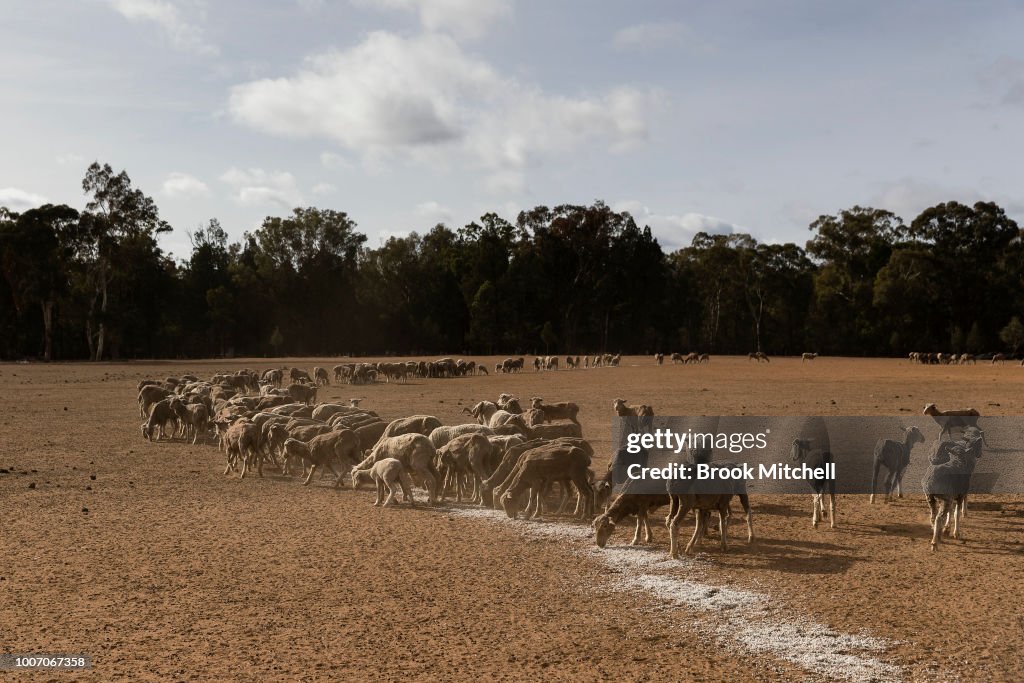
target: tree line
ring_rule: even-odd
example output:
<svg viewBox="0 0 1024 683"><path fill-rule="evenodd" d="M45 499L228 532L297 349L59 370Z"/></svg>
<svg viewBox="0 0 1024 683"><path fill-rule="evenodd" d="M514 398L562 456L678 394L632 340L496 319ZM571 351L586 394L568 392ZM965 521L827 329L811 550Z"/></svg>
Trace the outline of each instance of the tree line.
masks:
<svg viewBox="0 0 1024 683"><path fill-rule="evenodd" d="M89 359L283 355L561 353L698 351L725 354L763 350L773 354L904 355L910 351L1019 351L1024 344L1024 326L1017 317L1024 306L1024 244L1019 226L997 204L947 202L928 208L908 224L889 211L857 206L813 221L806 245L760 243L748 234L696 234L690 246L666 254L648 228L605 204L541 206L521 212L513 224L492 212L457 230L441 224L370 248L354 220L344 212L308 207L268 218L235 243L215 218L190 233L191 254L178 262L162 252L157 237L170 230L153 199L134 186L127 174L94 162L81 183L88 200L84 212L65 205L47 205L18 213L0 207L0 358Z"/></svg>

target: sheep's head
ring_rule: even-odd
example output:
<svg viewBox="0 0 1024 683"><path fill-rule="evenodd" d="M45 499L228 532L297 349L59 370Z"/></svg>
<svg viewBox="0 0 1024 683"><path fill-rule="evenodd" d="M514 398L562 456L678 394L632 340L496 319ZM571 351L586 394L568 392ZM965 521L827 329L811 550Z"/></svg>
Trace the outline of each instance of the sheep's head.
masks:
<svg viewBox="0 0 1024 683"><path fill-rule="evenodd" d="M931 415L937 413L936 405L934 403L930 403L925 406L923 410L923 414L927 415Z"/></svg>
<svg viewBox="0 0 1024 683"><path fill-rule="evenodd" d="M540 397L531 397L531 407L536 409L540 409L543 404L543 399Z"/></svg>
<svg viewBox="0 0 1024 683"><path fill-rule="evenodd" d="M608 540L615 530L615 524L607 514L601 514L593 522L593 526L595 530L595 537L598 547L604 548Z"/></svg>
<svg viewBox="0 0 1024 683"><path fill-rule="evenodd" d="M148 440L151 440L148 422L144 422L141 426L141 432L143 437Z"/></svg>
<svg viewBox="0 0 1024 683"><path fill-rule="evenodd" d="M508 517L512 519L516 519L523 506L522 502L523 496L513 496L510 491L502 494L500 500L501 504Z"/></svg>
<svg viewBox="0 0 1024 683"><path fill-rule="evenodd" d="M616 398L613 402L613 408L617 413L621 409L625 407L626 402L625 399L620 398Z"/></svg>
<svg viewBox="0 0 1024 683"><path fill-rule="evenodd" d="M908 444L912 447L916 443L924 443L925 439L922 433L917 426L911 426L905 430L908 437Z"/></svg>

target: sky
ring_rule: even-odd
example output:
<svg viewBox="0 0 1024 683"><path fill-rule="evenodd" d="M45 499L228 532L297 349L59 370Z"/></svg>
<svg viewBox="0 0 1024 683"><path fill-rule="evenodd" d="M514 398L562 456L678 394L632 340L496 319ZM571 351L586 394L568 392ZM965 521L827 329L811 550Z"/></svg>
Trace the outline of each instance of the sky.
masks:
<svg viewBox="0 0 1024 683"><path fill-rule="evenodd" d="M428 230L440 221L456 229L491 210L513 221L520 210L539 205L606 203L650 226L666 251L688 245L695 232L747 232L764 241L807 241L811 220L859 204L889 209L909 221L921 210L942 201L996 201L1024 225L1024 4L1018 2L730 0L711 3L674 0L112 0L0 0L0 204L19 211L47 202L84 206L81 178L92 160L128 171L135 185L154 198L174 231L160 239L164 249L181 259L189 254L188 233L215 216L234 239L298 205L347 211L375 248L390 236Z"/></svg>

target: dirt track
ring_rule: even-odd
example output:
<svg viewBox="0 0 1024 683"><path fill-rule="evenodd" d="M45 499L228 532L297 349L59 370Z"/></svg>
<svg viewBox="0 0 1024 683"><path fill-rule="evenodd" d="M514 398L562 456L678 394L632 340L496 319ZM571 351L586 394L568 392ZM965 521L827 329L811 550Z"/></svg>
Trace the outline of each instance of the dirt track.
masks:
<svg viewBox="0 0 1024 683"><path fill-rule="evenodd" d="M509 524L456 509L373 509L371 491L331 490L326 480L304 489L296 479L223 477L223 461L214 446L143 442L134 395L139 378L269 365L253 361L0 367L0 470L0 510L0 644L9 652L82 652L92 654L95 668L75 679L233 680L448 679L789 680L824 676L818 669L720 633L715 613L666 602L655 590L615 590L629 577L622 564L609 563L568 523ZM708 545L695 562L666 564L665 530L656 524L656 551L621 548L630 538L623 528L612 539L614 558L656 560L659 574L770 597L773 612L815 628L885 640L885 650L871 655L891 668L884 677L911 680L1021 680L1024 676L1020 587L1024 578L1024 505L1018 496L977 500L966 521L967 542L929 553L926 507L916 481L908 481L908 497L893 505L869 507L864 496L839 499L839 528L811 530L809 496L754 498L756 545L736 542L726 555ZM320 400L360 397L385 418L428 412L448 423L462 423L461 407L502 392L579 402L581 423L603 461L609 445L612 398L652 403L660 415L723 414L912 414L925 403L977 407L983 414L1022 415L1024 368L1014 366L926 367L893 360L776 359L769 365L716 357L708 366L656 366L650 358L627 358L619 368L424 381L365 387L330 387ZM316 361L289 359L287 365L313 366Z"/></svg>

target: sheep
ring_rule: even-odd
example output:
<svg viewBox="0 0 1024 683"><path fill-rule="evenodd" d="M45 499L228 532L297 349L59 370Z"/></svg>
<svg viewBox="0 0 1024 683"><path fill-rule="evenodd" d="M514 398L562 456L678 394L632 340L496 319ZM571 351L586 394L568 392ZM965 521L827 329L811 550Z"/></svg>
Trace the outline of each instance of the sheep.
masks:
<svg viewBox="0 0 1024 683"><path fill-rule="evenodd" d="M228 474L235 469L235 464L240 461L241 467L240 478L244 478L247 471L251 468L251 464L255 461L259 475L262 476L262 459L257 452L258 430L255 425L247 421L243 420L235 423L228 427L224 436L227 455L227 464L224 474Z"/></svg>
<svg viewBox="0 0 1024 683"><path fill-rule="evenodd" d="M434 416L424 415L418 415L394 420L388 424L380 438L385 438L405 434L416 433L428 436L436 429L442 426L441 420Z"/></svg>
<svg viewBox="0 0 1024 683"><path fill-rule="evenodd" d="M490 462L494 448L488 438L480 434L473 433L459 436L437 450L439 469L445 474L445 485L441 490L441 500L444 500L448 482L454 480L457 502L461 502L465 479L472 476L473 490L471 501L475 503L481 500L481 483L487 476L487 467Z"/></svg>
<svg viewBox="0 0 1024 683"><path fill-rule="evenodd" d="M663 365L664 361L664 353L656 353L655 356L655 361L657 365Z"/></svg>
<svg viewBox="0 0 1024 683"><path fill-rule="evenodd" d="M375 484L377 493L374 506L388 507L394 503L397 484L401 486L404 500L412 506L416 506L412 491L412 483L410 475L403 467L401 461L395 458L386 458L377 462L368 470L352 470L351 475L351 481L353 489L357 489L362 482L367 481Z"/></svg>
<svg viewBox="0 0 1024 683"><path fill-rule="evenodd" d="M307 372L298 368L291 368L289 375L290 378L294 383L305 382L313 385L313 380Z"/></svg>
<svg viewBox="0 0 1024 683"><path fill-rule="evenodd" d="M764 352L760 351L748 353L748 360L755 360L759 363L763 361L769 363L770 363L770 359Z"/></svg>
<svg viewBox="0 0 1024 683"><path fill-rule="evenodd" d="M819 512L822 519L825 517L824 497L828 494L829 500L828 515L831 529L836 527L836 513L835 480L831 478L822 478L820 479L807 479L813 491L812 502L812 527L817 528L819 521ZM818 449L812 450L813 441L809 439L794 439L792 449L792 460L796 462L802 462L812 469L823 468L833 463L831 452Z"/></svg>
<svg viewBox="0 0 1024 683"><path fill-rule="evenodd" d="M295 457L311 463L311 468L302 485L309 485L316 470L322 467L328 467L335 475L335 488L342 487L344 475L335 468L335 463L340 462L343 466L354 467L359 457L359 446L358 437L351 430L340 430L317 435L306 442L296 438L288 438L282 443L286 461Z"/></svg>
<svg viewBox="0 0 1024 683"><path fill-rule="evenodd" d="M315 403L317 392L317 386L310 384L292 384L287 387L287 393L294 401L301 402L311 405Z"/></svg>
<svg viewBox="0 0 1024 683"><path fill-rule="evenodd" d="M812 361L816 359L818 355L816 352L805 352L801 354L802 362L808 361Z"/></svg>
<svg viewBox="0 0 1024 683"><path fill-rule="evenodd" d="M983 432L977 428L967 427L963 440L955 443L943 442L938 443L922 482L922 486L929 505L932 530L931 550L936 551L941 537L942 529L948 525L952 516L954 538L963 541L961 523L964 513L972 475L976 462L982 456ZM939 524L944 518L944 524Z"/></svg>
<svg viewBox="0 0 1024 683"><path fill-rule="evenodd" d="M202 403L192 404L186 404L176 398L170 401L170 406L176 416L178 421L184 428L184 436L186 440L191 432L192 438L192 443L196 444L200 434L205 434L209 426L209 411L206 405Z"/></svg>
<svg viewBox="0 0 1024 683"><path fill-rule="evenodd" d="M1002 364L1006 360L1007 356L1003 353L995 353L992 357L991 364Z"/></svg>
<svg viewBox="0 0 1024 683"><path fill-rule="evenodd" d="M578 423L577 417L579 410L579 406L571 402L564 402L552 404L544 404L542 397L531 397L531 407L543 411L546 421L550 421L558 419L567 419L574 423Z"/></svg>
<svg viewBox="0 0 1024 683"><path fill-rule="evenodd" d="M326 386L330 385L329 376L327 370L321 367L313 367L313 375L314 383L319 386Z"/></svg>
<svg viewBox="0 0 1024 683"><path fill-rule="evenodd" d="M564 423L558 423L540 424L526 429L525 436L531 439L542 438L551 440L563 437L567 437L582 438L582 427L577 423Z"/></svg>
<svg viewBox="0 0 1024 683"><path fill-rule="evenodd" d="M488 436L494 436L495 432L491 429L482 425L473 423L460 425L439 427L433 430L429 435L429 439L434 448L439 448L458 436L469 433L478 433Z"/></svg>
<svg viewBox="0 0 1024 683"><path fill-rule="evenodd" d="M463 412L470 415L478 420L480 424L485 425L492 428L504 424L510 420L513 416L511 412L499 409L497 404L489 401L480 401L471 409L463 408Z"/></svg>
<svg viewBox="0 0 1024 683"><path fill-rule="evenodd" d="M969 427L978 428L978 420L980 413L974 408L939 411L934 403L928 403L923 410L923 414L930 416L941 426L940 439L944 436L948 435L952 438L951 430L955 427L965 429Z"/></svg>
<svg viewBox="0 0 1024 683"><path fill-rule="evenodd" d="M701 353L698 358L698 363L702 364L710 362L710 355L707 353Z"/></svg>
<svg viewBox="0 0 1024 683"><path fill-rule="evenodd" d="M607 510L593 521L597 546L603 549L619 522L628 515L636 516L636 530L630 545L636 545L640 543L641 528L644 532L644 543L649 543L653 540L648 517L650 511L669 504L671 498L667 495L635 494L625 492L618 495Z"/></svg>
<svg viewBox="0 0 1024 683"><path fill-rule="evenodd" d="M684 359L681 353L673 352L670 357L673 364L680 364L684 362Z"/></svg>
<svg viewBox="0 0 1024 683"><path fill-rule="evenodd" d="M617 398L613 402L613 408L617 415L621 417L654 417L654 411L652 407L643 404L637 405L627 405L625 399Z"/></svg>
<svg viewBox="0 0 1024 683"><path fill-rule="evenodd" d="M159 386L152 385L148 385L141 388L138 393L138 400L140 415L145 417L149 415L151 406L155 403L166 398L171 395L171 391Z"/></svg>
<svg viewBox="0 0 1024 683"><path fill-rule="evenodd" d="M889 439L879 440L875 447L871 491L869 502L874 504L876 483L880 467L885 466L887 474L884 484L886 502L890 501L895 494L902 499L901 481L906 468L909 464L911 451L916 443L925 443L925 438L916 426L912 426L905 429L905 434L902 442Z"/></svg>
<svg viewBox="0 0 1024 683"><path fill-rule="evenodd" d="M522 455L527 452L549 442L543 439L534 439L508 447L496 469L481 483L481 506L496 507L492 492L500 493L500 488L510 477Z"/></svg>
<svg viewBox="0 0 1024 683"><path fill-rule="evenodd" d="M152 404L149 409L148 420L141 426L142 434L147 440L157 440L166 436L165 427L168 422L175 422L174 432L177 430L177 418L171 406L171 399L166 398ZM155 439L153 437L153 432L158 429L158 433Z"/></svg>
<svg viewBox="0 0 1024 683"><path fill-rule="evenodd" d="M430 503L434 504L437 500L438 486L441 478L434 464L436 455L436 451L430 439L420 434L406 434L383 439L372 449L367 457L354 468L358 470L369 469L374 463L387 458L396 458L401 461L404 468L411 473L417 474L428 493Z"/></svg>
<svg viewBox="0 0 1024 683"><path fill-rule="evenodd" d="M589 517L593 512L593 491L588 475L590 457L582 450L568 444L552 443L533 449L527 453L517 466L510 485L502 494L500 500L502 507L509 518L516 519L523 508L522 499L527 489L531 489L530 500L532 511L528 510L527 517L536 517L542 514L543 502L541 493L545 484L555 481L572 481L583 500L582 515Z"/></svg>

